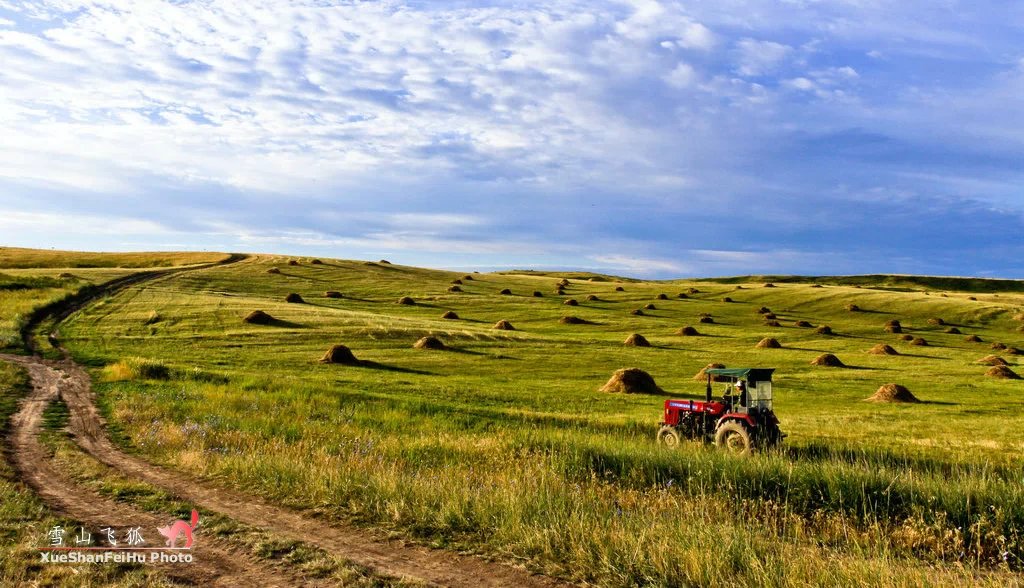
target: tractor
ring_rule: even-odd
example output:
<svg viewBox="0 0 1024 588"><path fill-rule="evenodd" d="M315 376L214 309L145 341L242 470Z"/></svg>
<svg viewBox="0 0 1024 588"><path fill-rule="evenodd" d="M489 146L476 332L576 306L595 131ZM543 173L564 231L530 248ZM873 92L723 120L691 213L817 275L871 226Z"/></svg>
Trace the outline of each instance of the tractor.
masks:
<svg viewBox="0 0 1024 588"><path fill-rule="evenodd" d="M714 369L710 368L705 370L707 378L705 401L669 399L665 401L663 421L657 435L658 441L671 449L678 448L684 439L712 442L717 446L734 453L746 455L756 450L770 448L781 442L785 434L780 431L779 424L772 407L772 384L771 379L774 369L762 368ZM712 381L725 382L726 386L721 400L712 398Z"/></svg>

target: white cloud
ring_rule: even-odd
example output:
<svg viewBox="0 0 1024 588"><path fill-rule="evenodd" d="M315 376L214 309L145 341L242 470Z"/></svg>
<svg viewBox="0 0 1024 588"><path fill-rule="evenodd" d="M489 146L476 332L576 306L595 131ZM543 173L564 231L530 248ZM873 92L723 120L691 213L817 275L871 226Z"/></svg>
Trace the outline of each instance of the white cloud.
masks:
<svg viewBox="0 0 1024 588"><path fill-rule="evenodd" d="M600 264L602 268L615 271L627 271L639 274L652 274L662 272L684 273L689 271L688 267L676 261L653 258L635 257L619 254L608 254L606 255L593 255L588 258Z"/></svg>
<svg viewBox="0 0 1024 588"><path fill-rule="evenodd" d="M696 76L694 68L688 64L684 63L680 63L670 72L664 78L667 84L676 88L685 88L690 86L694 83Z"/></svg>
<svg viewBox="0 0 1024 588"><path fill-rule="evenodd" d="M788 45L771 41L765 41L749 38L745 38L738 41L735 46L736 70L739 75L751 77L762 76L774 72L786 58L793 52L793 48Z"/></svg>

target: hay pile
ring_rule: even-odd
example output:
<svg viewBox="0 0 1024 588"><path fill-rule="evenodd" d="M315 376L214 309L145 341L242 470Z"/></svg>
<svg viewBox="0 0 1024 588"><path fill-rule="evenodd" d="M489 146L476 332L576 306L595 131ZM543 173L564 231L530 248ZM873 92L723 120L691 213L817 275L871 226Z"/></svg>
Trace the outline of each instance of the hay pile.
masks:
<svg viewBox="0 0 1024 588"><path fill-rule="evenodd" d="M928 324L935 326L942 326L946 324L943 318L934 317L927 320Z"/></svg>
<svg viewBox="0 0 1024 588"><path fill-rule="evenodd" d="M564 288L558 287L557 289L556 287L555 294L558 295L563 295L566 293L565 292Z"/></svg>
<svg viewBox="0 0 1024 588"><path fill-rule="evenodd" d="M964 341L971 342L982 342L982 340L978 335L974 334L966 336Z"/></svg>
<svg viewBox="0 0 1024 588"><path fill-rule="evenodd" d="M1016 347L1009 347L1009 345L1005 351L1005 352L1012 355L1021 355L1022 353L1021 349L1020 349Z"/></svg>
<svg viewBox="0 0 1024 588"><path fill-rule="evenodd" d="M61 279L77 279L77 276L69 272L62 272L58 274L58 278Z"/></svg>
<svg viewBox="0 0 1024 588"><path fill-rule="evenodd" d="M698 321L699 323L708 324L713 324L714 322L714 318L709 315L703 315L701 316L700 316Z"/></svg>
<svg viewBox="0 0 1024 588"><path fill-rule="evenodd" d="M456 285L462 285L463 283L464 282L460 279L456 279L452 280L451 284Z"/></svg>
<svg viewBox="0 0 1024 588"><path fill-rule="evenodd" d="M969 296L967 299L971 301L976 301L978 300L977 297L973 296Z"/></svg>
<svg viewBox="0 0 1024 588"><path fill-rule="evenodd" d="M902 326L899 320L891 319L885 323L884 331L891 333L902 333Z"/></svg>
<svg viewBox="0 0 1024 588"><path fill-rule="evenodd" d="M615 371L605 385L600 388L599 391L612 393L641 394L663 394L665 393L655 382L652 376L646 372L637 368L623 368Z"/></svg>
<svg viewBox="0 0 1024 588"><path fill-rule="evenodd" d="M564 324L589 324L589 322L584 319L574 316L564 316L559 319L559 323Z"/></svg>
<svg viewBox="0 0 1024 588"><path fill-rule="evenodd" d="M811 361L811 365L829 367L845 367L845 365L836 355L829 353L825 353L820 355Z"/></svg>
<svg viewBox="0 0 1024 588"><path fill-rule="evenodd" d="M697 372L693 378L693 380L703 381L708 378L707 370L712 369L725 369L726 365L719 363L710 363ZM730 381L729 377L719 376L715 376L711 379L716 382L721 382Z"/></svg>
<svg viewBox="0 0 1024 588"><path fill-rule="evenodd" d="M267 270L268 275L269 274L280 274L281 272L279 268L275 267L272 267Z"/></svg>
<svg viewBox="0 0 1024 588"><path fill-rule="evenodd" d="M857 312L861 311L861 309L858 305L854 304L849 304L845 307L847 311L852 312Z"/></svg>
<svg viewBox="0 0 1024 588"><path fill-rule="evenodd" d="M782 347L781 343L777 339L769 337L766 337L759 341L755 346L756 348L767 349L777 349Z"/></svg>
<svg viewBox="0 0 1024 588"><path fill-rule="evenodd" d="M907 341L912 341L914 338L914 336L910 334L904 334L899 337L900 340Z"/></svg>
<svg viewBox="0 0 1024 588"><path fill-rule="evenodd" d="M765 326L774 327L781 327L781 323L779 321L775 320L766 320L764 324Z"/></svg>
<svg viewBox="0 0 1024 588"><path fill-rule="evenodd" d="M623 292L624 290L625 289L621 286L617 286L615 289L616 292Z"/></svg>
<svg viewBox="0 0 1024 588"><path fill-rule="evenodd" d="M297 293L289 293L285 298L286 303L304 303L304 299Z"/></svg>
<svg viewBox="0 0 1024 588"><path fill-rule="evenodd" d="M298 266L299 264L300 263L296 260L293 259L288 261L288 265L291 266Z"/></svg>
<svg viewBox="0 0 1024 588"><path fill-rule="evenodd" d="M442 350L446 349L445 345L439 338L432 336L426 336L421 338L414 343L413 347L417 349Z"/></svg>
<svg viewBox="0 0 1024 588"><path fill-rule="evenodd" d="M543 297L543 295L541 291L533 291L532 296L535 297Z"/></svg>
<svg viewBox="0 0 1024 588"><path fill-rule="evenodd" d="M1024 313L1019 313L1011 317L1014 319L1012 320L1020 321L1024 321Z"/></svg>
<svg viewBox="0 0 1024 588"><path fill-rule="evenodd" d="M313 259L309 262L312 264L318 265L323 263L321 260L317 259Z"/></svg>
<svg viewBox="0 0 1024 588"><path fill-rule="evenodd" d="M339 344L331 347L319 361L322 363L352 365L360 363L349 348L344 345Z"/></svg>
<svg viewBox="0 0 1024 588"><path fill-rule="evenodd" d="M441 318L443 319L452 320L458 320L459 316L453 311L449 310L442 314Z"/></svg>
<svg viewBox="0 0 1024 588"><path fill-rule="evenodd" d="M996 350L1003 350L1008 349L1006 345L1000 342L993 342L990 346L991 349Z"/></svg>
<svg viewBox="0 0 1024 588"><path fill-rule="evenodd" d="M769 313L765 313L762 317L766 320L774 320L778 318L776 314L771 312L767 312Z"/></svg>
<svg viewBox="0 0 1024 588"><path fill-rule="evenodd" d="M961 334L961 331L956 327L950 327L946 329L945 328L945 333L950 334Z"/></svg>
<svg viewBox="0 0 1024 588"><path fill-rule="evenodd" d="M985 372L985 376L996 378L1018 380L1022 378L1007 366L998 365L990 368Z"/></svg>
<svg viewBox="0 0 1024 588"><path fill-rule="evenodd" d="M448 288L448 292L451 293L459 293L463 291L461 287L457 285L453 285Z"/></svg>
<svg viewBox="0 0 1024 588"><path fill-rule="evenodd" d="M824 287L820 284L813 284L809 287L814 288L822 288Z"/></svg>
<svg viewBox="0 0 1024 588"><path fill-rule="evenodd" d="M771 309L765 306L761 306L756 312L762 314L767 314L771 313Z"/></svg>
<svg viewBox="0 0 1024 588"><path fill-rule="evenodd" d="M416 304L414 299L410 297L406 296L402 296L397 302L397 304L402 305L414 305Z"/></svg>
<svg viewBox="0 0 1024 588"><path fill-rule="evenodd" d="M794 323L796 327L805 328L810 328L814 326L809 322L804 320L803 320L799 320Z"/></svg>
<svg viewBox="0 0 1024 588"><path fill-rule="evenodd" d="M658 300L668 300L669 297L664 293L659 293L657 297Z"/></svg>
<svg viewBox="0 0 1024 588"><path fill-rule="evenodd" d="M976 361L975 363L985 365L994 366L998 366L1000 365L1005 366L1009 365L1007 361L999 356L993 355L989 355L985 357Z"/></svg>
<svg viewBox="0 0 1024 588"><path fill-rule="evenodd" d="M879 343L872 347L868 352L869 354L878 355L900 355L894 348L887 344Z"/></svg>
<svg viewBox="0 0 1024 588"><path fill-rule="evenodd" d="M691 295L700 293L700 291L696 288L690 287L692 288L688 288L686 292Z"/></svg>
<svg viewBox="0 0 1024 588"><path fill-rule="evenodd" d="M567 287L570 285L570 281L567 279L563 278L556 284L560 287Z"/></svg>
<svg viewBox="0 0 1024 588"><path fill-rule="evenodd" d="M645 347L649 347L651 346L647 339L641 335L635 333L628 336L626 340L624 341L624 345L630 346Z"/></svg>
<svg viewBox="0 0 1024 588"><path fill-rule="evenodd" d="M511 295L512 293L511 289L505 288L501 290L500 290L499 294L502 295Z"/></svg>
<svg viewBox="0 0 1024 588"><path fill-rule="evenodd" d="M327 298L343 298L342 294L340 292L336 291L326 291L323 295Z"/></svg>
<svg viewBox="0 0 1024 588"><path fill-rule="evenodd" d="M593 294L589 294L586 298L587 301L600 301L599 297Z"/></svg>
<svg viewBox="0 0 1024 588"><path fill-rule="evenodd" d="M765 288L775 288L776 286L772 283L768 283L763 284L764 289Z"/></svg>
<svg viewBox="0 0 1024 588"><path fill-rule="evenodd" d="M503 319L494 324L492 328L500 330L515 330L512 324L508 321Z"/></svg>
<svg viewBox="0 0 1024 588"><path fill-rule="evenodd" d="M814 331L818 334L823 335L832 335L834 330L828 325L821 325Z"/></svg>
<svg viewBox="0 0 1024 588"><path fill-rule="evenodd" d="M474 280L473 276L471 275L464 275L462 279L465 280L470 281Z"/></svg>
<svg viewBox="0 0 1024 588"><path fill-rule="evenodd" d="M882 386L870 397L865 401L874 402L899 403L919 403L920 401L905 387L901 385L893 383L889 383Z"/></svg>
<svg viewBox="0 0 1024 588"><path fill-rule="evenodd" d="M683 336L699 336L700 334L697 329L689 325L687 325L677 330L675 334Z"/></svg>
<svg viewBox="0 0 1024 588"><path fill-rule="evenodd" d="M680 299L686 299L688 298L687 294L681 292L676 296Z"/></svg>
<svg viewBox="0 0 1024 588"><path fill-rule="evenodd" d="M644 306L644 310L657 310L656 306L652 303L649 303Z"/></svg>
<svg viewBox="0 0 1024 588"><path fill-rule="evenodd" d="M720 300L725 303L729 303L734 302L732 301L734 300L729 297L724 297Z"/></svg>
<svg viewBox="0 0 1024 588"><path fill-rule="evenodd" d="M248 314L243 318L243 322L251 324L266 325L271 323L275 320L272 316L261 310L254 310Z"/></svg>
<svg viewBox="0 0 1024 588"><path fill-rule="evenodd" d="M635 309L630 312L631 315L638 316L644 316L645 313L640 309Z"/></svg>
<svg viewBox="0 0 1024 588"><path fill-rule="evenodd" d="M381 259L378 263L386 265L390 265L391 263L391 262L385 259Z"/></svg>
<svg viewBox="0 0 1024 588"><path fill-rule="evenodd" d="M911 345L918 346L928 346L927 342L924 338L920 337L914 337L910 342Z"/></svg>
<svg viewBox="0 0 1024 588"><path fill-rule="evenodd" d="M573 306L578 306L578 301L574 299L570 298L566 299L563 303L564 305Z"/></svg>

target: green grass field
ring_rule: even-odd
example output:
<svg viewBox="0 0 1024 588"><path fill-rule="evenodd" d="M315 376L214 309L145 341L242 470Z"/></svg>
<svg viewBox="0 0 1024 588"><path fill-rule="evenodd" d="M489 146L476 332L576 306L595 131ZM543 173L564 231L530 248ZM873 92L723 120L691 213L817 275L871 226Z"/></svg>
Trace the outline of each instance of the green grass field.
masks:
<svg viewBox="0 0 1024 588"><path fill-rule="evenodd" d="M1023 382L988 378L976 359L997 352L1022 373L1020 356L990 349L994 341L1021 348L1024 296L1011 291L964 291L834 285L819 288L789 280L767 289L758 281L618 282L604 275L572 282L563 297L553 293L558 274L464 274L334 259L292 266L282 257L260 256L240 263L161 278L100 301L61 326L62 338L78 360L93 367L101 402L119 440L147 459L290 505L441 546L482 552L563 577L605 585L1003 585L1020 583L1024 551ZM712 360L731 366L775 367L776 410L789 437L782 451L743 459L694 443L672 453L653 443L664 397L597 392L615 369L634 366L647 370L672 396L696 398L704 394L693 374ZM863 403L882 383L903 383L924 403L908 405ZM339 343L350 346L363 366L318 364L327 347ZM893 317L930 345L913 347L882 328ZM413 341L432 333L452 348L445 351L413 349ZM850 368L813 367L809 362L822 352L836 353ZM246 325L241 317L258 308L278 319L271 325ZM894 345L900 356L871 356L866 350L880 341ZM626 347L621 343L631 332L645 335L653 348ZM833 327L831 336L793 325L800 320ZM777 314L782 327L763 326L761 305ZM781 340L782 350L753 348L766 335ZM684 338L673 333L689 323L703 335ZM513 323L514 332L491 329L501 318ZM303 295L304 305L283 302L291 291ZM657 306L640 317L629 313L649 302ZM454 278L463 278L462 293L447 292ZM593 324L559 324L569 314ZM714 324L697 323L700 312L713 315ZM417 300L411 307L395 303L401 295ZM340 291L344 298L324 298L326 290ZM460 320L440 319L450 309ZM689 287L701 292L679 299Z"/></svg>

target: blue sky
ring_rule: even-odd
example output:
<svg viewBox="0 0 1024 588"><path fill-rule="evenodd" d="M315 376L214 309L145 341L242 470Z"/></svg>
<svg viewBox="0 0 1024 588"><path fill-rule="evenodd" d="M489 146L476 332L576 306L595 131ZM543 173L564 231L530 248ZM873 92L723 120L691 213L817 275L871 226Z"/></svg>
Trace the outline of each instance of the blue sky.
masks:
<svg viewBox="0 0 1024 588"><path fill-rule="evenodd" d="M0 0L0 244L97 250L206 249L364 258L448 268L573 268L649 277L767 273L839 274L880 272L1024 277L1024 4L999 1L776 0L472 2L187 1L136 3L70 0Z"/></svg>

